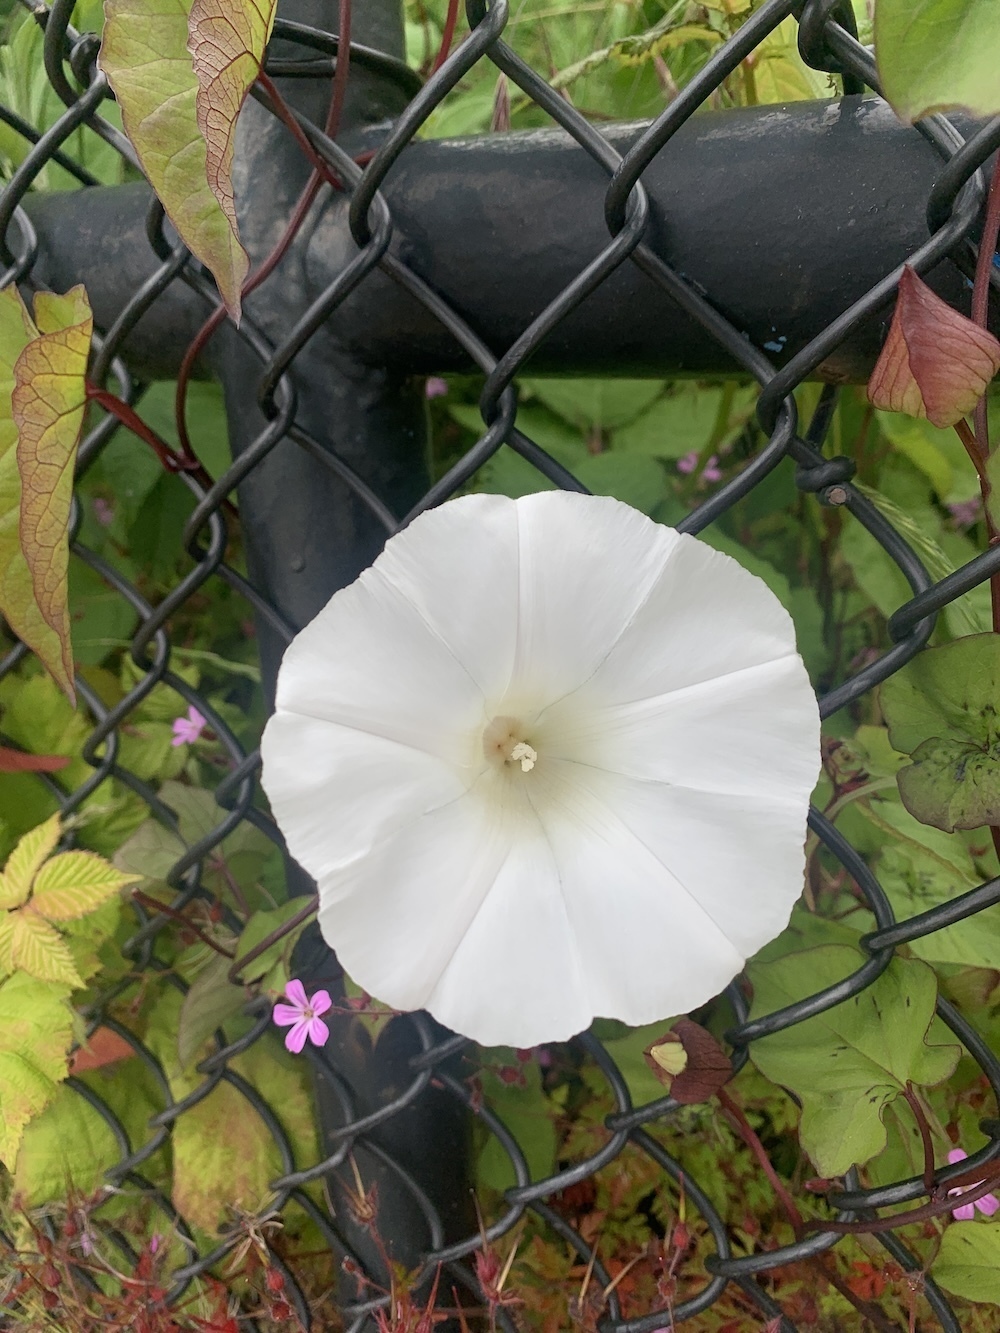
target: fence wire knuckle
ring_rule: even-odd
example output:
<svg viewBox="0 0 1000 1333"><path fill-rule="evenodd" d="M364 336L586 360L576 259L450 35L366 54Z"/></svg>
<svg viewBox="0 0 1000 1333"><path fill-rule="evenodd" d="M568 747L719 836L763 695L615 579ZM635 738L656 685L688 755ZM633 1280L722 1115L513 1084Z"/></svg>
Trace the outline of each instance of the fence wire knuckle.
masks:
<svg viewBox="0 0 1000 1333"><path fill-rule="evenodd" d="M179 463L169 483L190 493L194 506L183 535L189 568L156 602L84 543L79 501L72 515L72 551L138 619L127 650L139 678L112 707L81 676L76 689L91 730L81 753L93 772L71 792L45 773L36 778L69 816L112 778L139 796L163 827L179 837L177 813L121 757L129 718L158 685L168 686L204 717L222 746L228 766L214 790L219 819L178 857L165 877L164 913L135 902L136 927L125 947L138 975L157 973L156 938L192 901L211 897L203 881L211 856L233 832L250 825L282 851L283 841L257 795L258 750L246 748L218 711L171 666L176 617L202 590L236 594L277 646L287 645L303 616L256 575L236 569L228 557L234 499L277 460L309 459L372 529L371 546L458 491L505 445L558 487L586 492L584 484L519 426L516 379L604 285L626 273L657 289L760 389L755 412L766 441L738 474L714 489L678 526L697 534L782 466L794 472L795 487L865 528L904 576L912 595L886 622L891 648L827 693L820 706L828 717L894 674L927 643L939 612L1000 570L1000 547L993 547L945 578L934 579L906 538L854 483L854 460L826 452L837 390L826 388L810 421L800 422L793 391L893 301L901 263L861 293L848 290L843 307L779 364L728 315L727 295L672 267L655 235L662 206L647 174L728 75L791 15L797 19L799 52L810 66L842 76L848 97L879 85L848 0L765 0L654 121L623 136L592 124L503 41L510 14L505 0L468 0L469 34L425 82L395 54L352 39L350 64L381 80L401 108L389 123L359 128L365 153L343 147L298 109L297 124L340 188L327 185L324 222L339 228L345 259L280 309L251 297L240 329L226 328L227 354L243 368L243 395L260 409L225 471L211 482ZM189 1261L171 1275L168 1301L178 1301L196 1278L216 1270L246 1234L238 1224L202 1253L184 1216L139 1170L170 1138L179 1120L225 1082L271 1137L281 1166L264 1213L293 1205L310 1217L336 1256L370 1277L368 1289L339 1298L346 1328L372 1329L371 1313L388 1306L377 1268L337 1209L303 1187L341 1177L357 1151L408 1199L423 1228L418 1267L428 1283L436 1273L484 1302L471 1256L512 1233L527 1215L568 1245L606 1293L601 1333L646 1333L684 1325L732 1291L787 1332L795 1327L759 1281L781 1266L832 1250L844 1236L823 1230L749 1255L733 1253L726 1222L700 1181L649 1131L683 1110L670 1095L638 1107L610 1053L589 1033L571 1042L568 1057L600 1074L613 1107L600 1148L536 1181L517 1137L473 1087L474 1047L417 1016L392 1020L410 1033L391 1091L377 1106L366 1100L331 1050L306 1053L324 1107L320 1157L297 1163L280 1113L230 1062L266 1036L271 1005L260 997L247 1005L251 1030L230 1044L221 1029L190 1093L175 1099L160 1059L127 1026L103 1010L89 1015L89 1028L106 1027L132 1050L161 1103L138 1144L95 1089L72 1075L66 1085L103 1119L120 1155L107 1174L108 1185L138 1192L189 1250ZM503 348L488 345L473 291L459 308L413 264L409 235L394 211L394 180L424 125L468 71L485 59L543 110L600 173L601 245ZM375 292L410 302L449 343L451 363L481 372L481 435L443 475L388 493L376 473L326 440L308 404L317 344L332 329L350 358L352 314ZM710 1235L714 1246L699 1289L666 1307L626 1317L610 1273L552 1200L629 1153L645 1155ZM51 221L31 205L31 188L51 162L76 178L83 197L107 188L67 150L67 140L83 126L138 170L134 149L100 109L112 94L97 64L98 39L69 26L73 0L30 6L44 37L44 70L66 110L44 131L0 105L0 120L29 145L0 197L2 283L44 290L54 262ZM734 1069L743 1068L753 1043L860 995L887 969L897 949L1000 903L1000 877L902 922L867 862L823 814L813 809L809 828L855 884L876 925L860 942L867 957L852 975L784 1009L749 1021L745 996L736 982L727 992L736 1019L726 1036ZM170 328L201 324L219 305L214 283L174 234L155 197L135 213L146 277L102 315L90 377L139 410L153 378L133 362L138 331L169 307ZM492 1136L515 1176L501 1214L457 1235L430 1187L396 1158L385 1133L431 1093ZM1000 146L1000 119L965 131L936 115L914 127L938 159L926 199L927 233L905 260L923 274L947 260L971 274L986 187L983 168ZM297 88L331 80L342 48L337 34L279 16L265 71ZM920 1177L863 1189L854 1171L828 1198L832 1220L851 1221L927 1196ZM1000 1059L946 999L937 1012L1000 1099ZM78 477L96 462L121 426L105 413L79 445ZM1000 1158L1000 1121L981 1122L991 1142L959 1167L942 1167L935 1183ZM310 1304L288 1265L268 1246L296 1316L309 1327ZM946 1295L926 1277L922 1293L943 1328L960 1328ZM909 1272L921 1266L898 1235L878 1235L887 1255ZM128 1263L137 1256L97 1209L94 1223ZM21 667L28 651L16 643L0 663L0 679ZM256 87L254 116L280 118L264 87ZM513 1331L518 1324L500 1307L496 1325Z"/></svg>

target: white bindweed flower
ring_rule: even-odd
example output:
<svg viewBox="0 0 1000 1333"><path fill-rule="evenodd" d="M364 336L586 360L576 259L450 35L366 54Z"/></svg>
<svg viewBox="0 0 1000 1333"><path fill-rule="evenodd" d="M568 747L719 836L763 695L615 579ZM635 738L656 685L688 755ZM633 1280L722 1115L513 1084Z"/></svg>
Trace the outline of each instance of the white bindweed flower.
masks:
<svg viewBox="0 0 1000 1333"><path fill-rule="evenodd" d="M263 738L263 783L291 853L319 884L319 927L347 971L365 990L397 1009L426 1008L445 1025L482 1043L525 1047L568 1038L600 1015L639 1025L686 1012L721 991L750 955L781 931L802 888L807 804L819 770L819 715L787 613L764 583L733 560L611 498L548 491L514 500L484 494L454 500L417 518L293 640L280 669L276 707Z"/></svg>

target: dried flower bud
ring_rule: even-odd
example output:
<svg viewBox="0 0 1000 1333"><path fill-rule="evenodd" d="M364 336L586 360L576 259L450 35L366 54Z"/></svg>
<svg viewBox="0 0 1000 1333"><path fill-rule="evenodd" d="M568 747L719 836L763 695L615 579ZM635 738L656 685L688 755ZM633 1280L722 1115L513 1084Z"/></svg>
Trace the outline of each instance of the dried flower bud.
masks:
<svg viewBox="0 0 1000 1333"><path fill-rule="evenodd" d="M690 1019L682 1018L675 1023L673 1028L651 1044L644 1053L650 1069L679 1103L689 1104L705 1101L721 1088L733 1073L730 1061L712 1035Z"/></svg>

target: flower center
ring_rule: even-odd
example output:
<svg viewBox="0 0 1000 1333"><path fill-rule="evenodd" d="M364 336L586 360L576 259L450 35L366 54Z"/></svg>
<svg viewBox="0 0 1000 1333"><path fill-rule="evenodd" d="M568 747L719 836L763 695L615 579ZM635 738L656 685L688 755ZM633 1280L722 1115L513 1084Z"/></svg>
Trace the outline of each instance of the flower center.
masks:
<svg viewBox="0 0 1000 1333"><path fill-rule="evenodd" d="M493 719L483 731L483 748L486 758L496 766L519 765L522 772L526 773L533 769L538 759L537 752L525 737L526 725L518 719L506 716L500 716Z"/></svg>

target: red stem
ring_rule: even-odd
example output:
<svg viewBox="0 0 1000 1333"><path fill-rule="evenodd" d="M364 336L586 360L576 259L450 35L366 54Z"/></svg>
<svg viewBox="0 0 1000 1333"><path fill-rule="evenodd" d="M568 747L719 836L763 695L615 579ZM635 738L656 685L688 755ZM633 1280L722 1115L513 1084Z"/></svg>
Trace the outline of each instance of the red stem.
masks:
<svg viewBox="0 0 1000 1333"><path fill-rule="evenodd" d="M431 68L431 74L435 73L443 64L449 55L456 28L459 9L459 0L449 0L448 9L439 49Z"/></svg>
<svg viewBox="0 0 1000 1333"><path fill-rule="evenodd" d="M980 244L974 283L972 303L972 321L986 330L988 326L988 309L991 271L1000 233L1000 156L998 156L992 176L987 206L987 212ZM984 459L989 456L989 440L987 402L985 394L975 409L976 436Z"/></svg>
<svg viewBox="0 0 1000 1333"><path fill-rule="evenodd" d="M743 1110L724 1089L720 1089L717 1094L720 1103L735 1125L740 1136L751 1150L765 1173L797 1236L801 1233L803 1219L792 1197L777 1174L760 1139L747 1120Z"/></svg>
<svg viewBox="0 0 1000 1333"><path fill-rule="evenodd" d="M132 897L144 907L158 914L162 914L176 921L196 935L200 940L217 953L230 960L234 957L233 953L212 940L208 935L201 931L198 926L182 913L170 907L138 890L133 890Z"/></svg>
<svg viewBox="0 0 1000 1333"><path fill-rule="evenodd" d="M993 1162L986 1169L986 1176L959 1194L952 1194L950 1189L942 1198L932 1199L929 1203L908 1211L869 1221L849 1222L825 1221L811 1221L805 1224L805 1231L823 1231L841 1234L875 1234L920 1222L976 1201L995 1189L1000 1178L1000 1164ZM979 1173L974 1171L955 1177L955 1184L965 1183L967 1177Z"/></svg>
<svg viewBox="0 0 1000 1333"><path fill-rule="evenodd" d="M910 1107L916 1121L921 1137L924 1157L923 1182L927 1194L933 1198L935 1188L934 1171L935 1167L933 1143L929 1124L923 1109L909 1081L903 1089L903 1095Z"/></svg>

